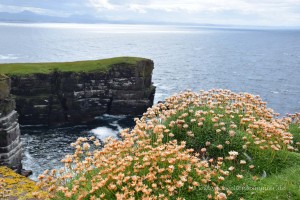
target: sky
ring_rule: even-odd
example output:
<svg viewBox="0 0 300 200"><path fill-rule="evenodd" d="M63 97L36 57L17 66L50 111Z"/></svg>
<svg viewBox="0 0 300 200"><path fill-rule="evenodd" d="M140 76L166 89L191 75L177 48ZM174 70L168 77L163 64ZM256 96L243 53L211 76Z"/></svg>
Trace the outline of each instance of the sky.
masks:
<svg viewBox="0 0 300 200"><path fill-rule="evenodd" d="M68 19L75 17L84 17L91 20L100 20L118 22L155 23L176 23L199 24L212 24L235 25L268 26L300 26L300 0L0 0L0 12L11 13L10 16L17 15L25 11L33 12L38 15L42 15L48 17L56 17Z"/></svg>

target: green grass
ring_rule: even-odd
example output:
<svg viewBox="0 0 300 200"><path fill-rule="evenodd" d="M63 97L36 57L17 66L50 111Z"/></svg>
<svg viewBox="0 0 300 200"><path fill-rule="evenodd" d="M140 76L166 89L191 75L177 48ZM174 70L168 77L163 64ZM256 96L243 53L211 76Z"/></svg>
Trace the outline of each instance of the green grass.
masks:
<svg viewBox="0 0 300 200"><path fill-rule="evenodd" d="M263 178L258 181L252 181L252 174L244 175L245 178L239 181L232 179L226 180L224 184L226 184L230 188L234 188L238 190L233 190L234 193L231 199L238 199L242 197L246 199L267 200L287 200L300 199L300 154L292 152L284 151L280 151L274 158L273 163L268 163L268 158L264 156L260 157L255 160L255 165L262 170L266 171L266 178ZM295 124L291 124L289 131L293 134L295 141L299 141L300 130L299 125ZM259 174L261 172L255 171Z"/></svg>
<svg viewBox="0 0 300 200"><path fill-rule="evenodd" d="M58 70L64 72L88 72L103 71L107 71L110 67L114 65L123 63L131 65L135 64L139 61L144 60L144 58L132 57L117 57L113 58L98 60L81 61L71 62L63 62L41 63L18 63L0 64L0 74L15 75L26 75L35 73L48 74L55 70Z"/></svg>
<svg viewBox="0 0 300 200"><path fill-rule="evenodd" d="M274 200L276 199L281 200L300 199L300 165L297 166L291 167L290 167L286 169L280 173L272 176L261 181L256 183L254 186L258 188L263 188L265 189L256 190L254 194L249 193L248 196L252 198L246 198L249 199L255 199L259 200L270 199Z"/></svg>
<svg viewBox="0 0 300 200"><path fill-rule="evenodd" d="M296 153L283 151L276 156L273 163L269 165L263 162L264 159L260 159L259 163L271 172L267 177L256 182L250 180L245 179L245 184L251 187L254 187L255 189L243 192L245 199L269 200L281 200L300 199L300 154ZM289 131L293 134L294 138L294 142L300 142L300 129L298 124L291 124ZM233 182L230 184L237 184L239 183Z"/></svg>
<svg viewBox="0 0 300 200"><path fill-rule="evenodd" d="M234 193L228 199L238 199L242 198L249 199L267 200L280 199L284 200L293 199L300 199L300 154L283 150L279 151L275 154L270 150L261 151L257 147L250 145L247 151L242 149L242 136L248 136L243 126L239 125L239 120L236 115L234 119L223 118L223 122L229 125L229 121L234 121L238 126L234 140L231 141L227 134L222 134L221 137L216 137L215 130L211 121L211 115L206 116L203 127L198 127L192 123L188 123L189 127L186 131L176 126L172 128L168 126L172 120L176 121L183 113L188 113L188 110L183 110L168 118L164 123L165 126L170 129L175 136L173 139L177 139L179 141L186 141L187 148L192 148L198 152L200 148L205 146L205 141L211 141L211 146L214 146L218 144L224 144L225 140L230 140L231 143L228 148L225 144L224 146L224 150L219 150L215 148L208 148L208 154L212 157L225 156L225 152L232 150L240 152L239 158L245 159L249 164L253 164L255 168L254 170L250 171L246 169L243 173L244 178L240 180L237 180L234 173L227 178L223 183L228 188ZM294 135L294 143L300 142L300 128L298 124L291 124L289 131ZM206 199L205 187L204 190L199 190L190 195L185 197L188 199ZM192 132L197 133L193 138L187 136L187 130L192 130ZM186 122L190 122L193 117L190 113L188 116L183 118ZM241 152L247 153L253 160L249 161ZM208 111L208 107L200 107L192 110L195 111L200 109ZM215 109L215 113L224 114L222 110ZM260 179L257 181L253 181L253 176L256 176ZM167 142L170 138L165 137L163 142ZM231 163L225 162L225 166L229 167ZM267 176L263 178L262 174ZM228 126L225 127L229 130Z"/></svg>
<svg viewBox="0 0 300 200"><path fill-rule="evenodd" d="M290 131L293 135L293 140L295 144L298 142L300 142L300 125L298 124L293 124L295 123L291 124L289 128L289 133Z"/></svg>
<svg viewBox="0 0 300 200"><path fill-rule="evenodd" d="M230 199L238 199L242 197L246 199L267 200L282 199L282 200L295 199L300 199L300 154L289 152L285 152L290 155L288 155L288 159L286 159L284 154L278 154L275 162L269 165L265 164L266 170L269 171L276 169L277 172L273 171L273 173L266 172L266 178L262 178L259 173L256 177L261 178L257 181L253 181L252 178L253 174L249 172L245 172L244 179L238 180L233 177L229 177L229 179L225 180L224 184L234 192ZM259 161L262 166L263 159Z"/></svg>

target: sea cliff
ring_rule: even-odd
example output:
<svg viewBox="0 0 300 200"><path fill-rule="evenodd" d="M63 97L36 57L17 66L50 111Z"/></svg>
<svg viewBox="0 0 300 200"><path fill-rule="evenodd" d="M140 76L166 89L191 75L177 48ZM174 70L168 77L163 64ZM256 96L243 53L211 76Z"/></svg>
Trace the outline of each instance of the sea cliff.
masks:
<svg viewBox="0 0 300 200"><path fill-rule="evenodd" d="M22 156L22 145L20 139L20 131L18 121L18 115L15 109L15 102L10 93L10 79L6 76L0 74L0 166L3 165L7 166L17 171L17 172L21 172L22 166L21 162Z"/></svg>
<svg viewBox="0 0 300 200"><path fill-rule="evenodd" d="M11 79L12 88L11 93L15 96L16 102L16 109L20 116L19 120L21 124L33 124L58 125L82 123L93 120L96 117L103 114L125 115L141 115L148 107L152 106L154 97L155 89L152 83L152 72L154 65L152 60L141 58L121 57L109 59L93 61L86 61L62 63L49 63L5 64L0 65L0 72L8 75Z"/></svg>

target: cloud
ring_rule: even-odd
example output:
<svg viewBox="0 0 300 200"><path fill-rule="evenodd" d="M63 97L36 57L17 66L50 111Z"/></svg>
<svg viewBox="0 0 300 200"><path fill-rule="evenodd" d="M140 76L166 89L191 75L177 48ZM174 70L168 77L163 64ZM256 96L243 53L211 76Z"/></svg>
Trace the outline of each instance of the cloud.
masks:
<svg viewBox="0 0 300 200"><path fill-rule="evenodd" d="M149 10L159 10L169 12L192 12L212 11L214 12L231 10L243 12L257 12L262 11L271 10L275 8L279 10L283 8L293 8L295 5L300 6L300 0L281 0L283 1L275 0L226 0L228 1L220 0L163 0L149 0L144 2L131 0L120 1L98 0L89 0L90 4L97 9L119 9L117 10L126 9L131 9L140 12L140 10L146 11Z"/></svg>
<svg viewBox="0 0 300 200"><path fill-rule="evenodd" d="M91 20L100 18L114 21L118 21L149 22L155 23L162 22L197 23L234 24L235 25L279 25L300 26L300 0L63 0L28 0L24 1L16 0L0 0L0 12L7 12L16 13L26 11L30 11L39 14L51 16L66 17L73 15L82 15L91 16Z"/></svg>
<svg viewBox="0 0 300 200"><path fill-rule="evenodd" d="M140 19L150 17L154 18L162 16L171 15L176 18L178 22L193 22L203 19L210 21L214 21L214 23L219 20L222 23L241 23L249 25L274 25L278 24L283 25L300 25L300 12L296 12L300 10L300 0L220 0L147 0L142 2L135 0L123 0L125 1L117 0L89 0L91 6L102 13L106 10L111 10L110 15L121 13L125 16L132 16L132 13L136 13L136 17ZM225 12L227 14L226 18L228 21L224 22L223 16ZM151 13L156 13L156 15L151 15Z"/></svg>
<svg viewBox="0 0 300 200"><path fill-rule="evenodd" d="M110 1L107 0L89 0L90 5L98 10L103 10L107 9L108 10L112 10L116 8L116 5L114 5L108 2Z"/></svg>
<svg viewBox="0 0 300 200"><path fill-rule="evenodd" d="M0 12L17 13L23 12L25 11L29 11L37 14L50 16L67 17L71 15L71 13L69 13L53 10L36 7L25 6L21 6L7 5L0 4Z"/></svg>

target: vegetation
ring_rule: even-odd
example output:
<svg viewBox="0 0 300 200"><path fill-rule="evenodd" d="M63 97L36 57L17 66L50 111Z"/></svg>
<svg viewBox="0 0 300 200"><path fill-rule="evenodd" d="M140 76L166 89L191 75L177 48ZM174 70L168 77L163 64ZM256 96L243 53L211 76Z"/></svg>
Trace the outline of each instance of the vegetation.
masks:
<svg viewBox="0 0 300 200"><path fill-rule="evenodd" d="M106 71L111 68L111 66L118 64L124 63L129 64L135 64L139 61L143 60L145 58L129 57L117 57L113 58L98 60L83 61L71 62L64 62L42 63L18 63L0 64L0 74L15 75L25 75L35 73L49 74L55 70L58 70L64 72L89 72L102 71Z"/></svg>
<svg viewBox="0 0 300 200"><path fill-rule="evenodd" d="M80 138L72 145L76 152L72 155L68 155L61 161L65 163L65 169L48 171L39 176L39 187L49 192L48 198L53 199L173 199L294 199L300 199L300 154L298 154L300 126L299 120L300 114L296 114L281 118L272 110L257 96L245 93L236 94L228 90L213 90L196 93L190 92L184 92L166 99L165 103L160 103L148 109L141 119L136 119L136 125L132 130L126 129L121 132L122 140L109 139L102 149L99 141L95 137L87 138ZM40 191L34 194L39 197Z"/></svg>
<svg viewBox="0 0 300 200"><path fill-rule="evenodd" d="M28 179L27 178L16 173L12 170L6 167L2 166L0 166L0 199L16 199L23 200L33 198L33 193L38 191L39 187L36 186L35 182ZM45 192L40 192L41 197L44 197Z"/></svg>

